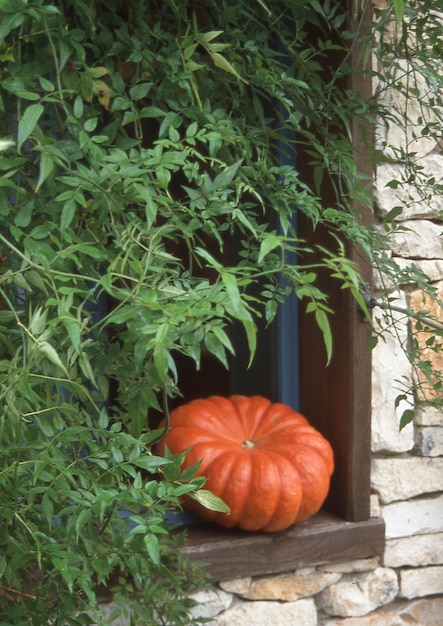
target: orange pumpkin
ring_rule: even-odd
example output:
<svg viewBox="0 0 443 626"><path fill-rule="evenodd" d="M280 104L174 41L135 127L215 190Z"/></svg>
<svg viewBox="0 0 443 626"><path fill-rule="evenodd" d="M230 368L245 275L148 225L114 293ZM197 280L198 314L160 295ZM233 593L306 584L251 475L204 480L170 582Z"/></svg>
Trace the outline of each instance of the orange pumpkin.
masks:
<svg viewBox="0 0 443 626"><path fill-rule="evenodd" d="M216 522L226 527L237 526L245 530L271 532L280 531L295 523L304 521L319 510L327 495L334 466L332 449L327 440L307 422L306 418L283 403L274 403L263 397L234 395L228 398L217 396L194 400L172 411L170 417L170 429L159 445L159 452L163 453L165 444L174 455L191 448L182 468L184 468L203 460L197 474L207 477L206 488L219 497L230 507L230 514L211 511L188 498L184 504L207 520Z"/></svg>

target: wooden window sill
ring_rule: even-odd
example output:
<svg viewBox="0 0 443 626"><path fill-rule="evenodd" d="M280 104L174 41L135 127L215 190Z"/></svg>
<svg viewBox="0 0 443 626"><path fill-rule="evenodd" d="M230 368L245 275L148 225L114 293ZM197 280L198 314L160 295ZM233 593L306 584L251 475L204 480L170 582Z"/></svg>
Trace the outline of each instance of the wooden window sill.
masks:
<svg viewBox="0 0 443 626"><path fill-rule="evenodd" d="M353 522L346 522L328 513L321 512L309 520L279 533L250 533L232 529L228 530L209 524L199 524L189 527L187 544L182 548L182 552L191 559L207 565L207 570L214 582L224 580L256 575L276 574L304 567L373 557L383 555L385 535L384 521L380 518L371 518L365 521Z"/></svg>

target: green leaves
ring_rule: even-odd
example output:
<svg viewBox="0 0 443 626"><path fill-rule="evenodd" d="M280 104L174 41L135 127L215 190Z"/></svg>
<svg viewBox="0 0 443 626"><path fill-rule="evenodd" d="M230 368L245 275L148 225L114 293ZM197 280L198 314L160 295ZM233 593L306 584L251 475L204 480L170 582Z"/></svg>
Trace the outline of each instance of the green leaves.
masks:
<svg viewBox="0 0 443 626"><path fill-rule="evenodd" d="M43 152L40 159L40 168L39 175L36 188L34 193L37 193L44 182L50 176L54 169L55 165L54 159L47 153Z"/></svg>
<svg viewBox="0 0 443 626"><path fill-rule="evenodd" d="M271 251L280 246L281 246L282 242L281 238L271 233L271 234L265 236L260 245L258 260L259 265L263 262L265 258Z"/></svg>
<svg viewBox="0 0 443 626"><path fill-rule="evenodd" d="M211 188L216 190L223 189L229 186L233 180L237 173L241 165L242 160L238 160L238 161L229 166L217 175L212 183L208 189L210 192Z"/></svg>
<svg viewBox="0 0 443 626"><path fill-rule="evenodd" d="M254 357L257 341L257 330L251 314L241 295L237 279L234 275L224 271L221 275L222 280L224 284L232 306L233 315L236 319L240 320L246 333L250 357L249 360L249 365L250 365Z"/></svg>
<svg viewBox="0 0 443 626"><path fill-rule="evenodd" d="M227 43L217 42L213 41L225 33L222 31L209 31L207 32L196 32L194 35L195 40L188 36L184 38L183 47L183 60L185 68L191 73L205 68L204 64L200 62L196 62L193 58L199 47L203 48L209 57L214 66L232 75L237 79L248 85L248 82L234 67L227 57L220 53L227 51L231 46Z"/></svg>
<svg viewBox="0 0 443 626"><path fill-rule="evenodd" d="M22 117L19 121L17 143L17 149L19 152L24 142L28 139L35 128L44 111L44 106L41 104L32 104L27 107L24 112Z"/></svg>
<svg viewBox="0 0 443 626"><path fill-rule="evenodd" d="M340 288L348 289L364 311L358 266L348 258L349 241L387 270L394 284L400 277L386 259L386 237L361 223L354 206L373 206L367 180L358 171L349 131L372 120L378 104L341 89L352 69L343 61L328 78L323 70L333 58L347 58L351 44L339 3L283 2L278 12L268 1L214 3L191 21L184 2L140 3L138 12L123 2L117 15L101 0L91 9L85 0L73 0L67 16L63 3L3 1L0 31L3 93L0 110L7 137L0 140L0 238L2 243L0 309L0 505L5 521L0 527L0 573L3 585L26 597L29 570L46 574L31 581L36 603L13 602L13 617L0 594L0 619L17 623L86 620L83 601L95 606L94 577L106 583L115 572L131 572L133 600L141 603L144 624L153 619L154 599L165 623L186 624L184 590L189 582L166 522L167 511L188 493L204 506L225 510L190 473L181 473L179 459L159 459L151 449L162 433L157 423L169 400L179 397L186 367L203 368L206 353L226 367L241 355L234 325L242 326L251 361L260 340L259 323L272 321L288 293L296 293L304 314L314 315L326 348L325 365L332 357L331 309L319 278L325 273ZM428 76L433 111L440 111L440 42L439 28L432 28L427 37L415 36L417 58ZM294 213L314 230L334 234L321 249L300 239ZM380 37L381 64L403 58ZM397 229L402 207L387 213L383 226L391 232ZM413 183L419 172L411 170L410 179L389 182L389 192ZM402 22L405 3L394 0L387 10ZM297 172L297 160L312 171L312 186ZM427 125L422 136L437 135L442 124ZM328 207L318 196L324 185L329 187ZM55 617L43 599L52 598L59 614ZM432 12L426 12L419 28L432 22ZM408 28L414 28L412 8L408 7ZM437 52L437 64L427 55L430 48ZM269 45L278 40L279 54ZM439 191L437 181L425 183Z"/></svg>
<svg viewBox="0 0 443 626"><path fill-rule="evenodd" d="M215 65L217 67L221 69L226 72L233 74L236 78L242 81L248 85L248 81L240 75L226 58L218 52L214 51L208 46L208 49L211 59Z"/></svg>
<svg viewBox="0 0 443 626"><path fill-rule="evenodd" d="M242 300L239 287L237 281L236 277L232 274L227 272L222 272L221 277L224 284L232 305L234 312L239 318L248 319L250 318L250 314L246 309Z"/></svg>
<svg viewBox="0 0 443 626"><path fill-rule="evenodd" d="M45 341L38 341L38 350L54 364L54 365L61 370L68 376L68 372L56 350L49 342Z"/></svg>
<svg viewBox="0 0 443 626"><path fill-rule="evenodd" d="M312 301L307 304L306 311L308 313L314 313L316 322L322 334L326 351L326 365L330 363L332 357L333 343L331 328L329 322L328 315L334 312L320 302Z"/></svg>
<svg viewBox="0 0 443 626"><path fill-rule="evenodd" d="M398 27L400 28L403 21L403 17L405 8L405 4L404 0L392 0L392 4L394 11Z"/></svg>

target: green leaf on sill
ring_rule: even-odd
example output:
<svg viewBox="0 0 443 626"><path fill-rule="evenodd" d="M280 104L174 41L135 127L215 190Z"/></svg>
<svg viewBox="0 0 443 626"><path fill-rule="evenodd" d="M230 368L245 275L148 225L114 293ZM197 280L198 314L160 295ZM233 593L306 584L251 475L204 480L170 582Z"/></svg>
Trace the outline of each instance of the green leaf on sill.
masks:
<svg viewBox="0 0 443 626"><path fill-rule="evenodd" d="M210 510L230 514L230 509L222 499L215 495L211 492L205 489L200 489L194 493L189 494L192 499L196 501L201 505L206 508Z"/></svg>

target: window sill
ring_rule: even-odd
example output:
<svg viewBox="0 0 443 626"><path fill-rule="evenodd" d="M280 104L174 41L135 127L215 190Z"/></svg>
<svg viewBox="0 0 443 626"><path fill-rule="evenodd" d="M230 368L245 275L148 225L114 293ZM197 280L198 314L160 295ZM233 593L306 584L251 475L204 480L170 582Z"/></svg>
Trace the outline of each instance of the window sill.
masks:
<svg viewBox="0 0 443 626"><path fill-rule="evenodd" d="M373 557L382 555L384 549L385 535L384 521L380 518L371 518L365 521L355 522L346 522L328 513L321 512L309 520L279 533L250 533L237 530L227 530L211 524L199 524L188 528L188 539L181 552L192 560L207 564L207 570L214 582L254 575L276 574L304 567Z"/></svg>

